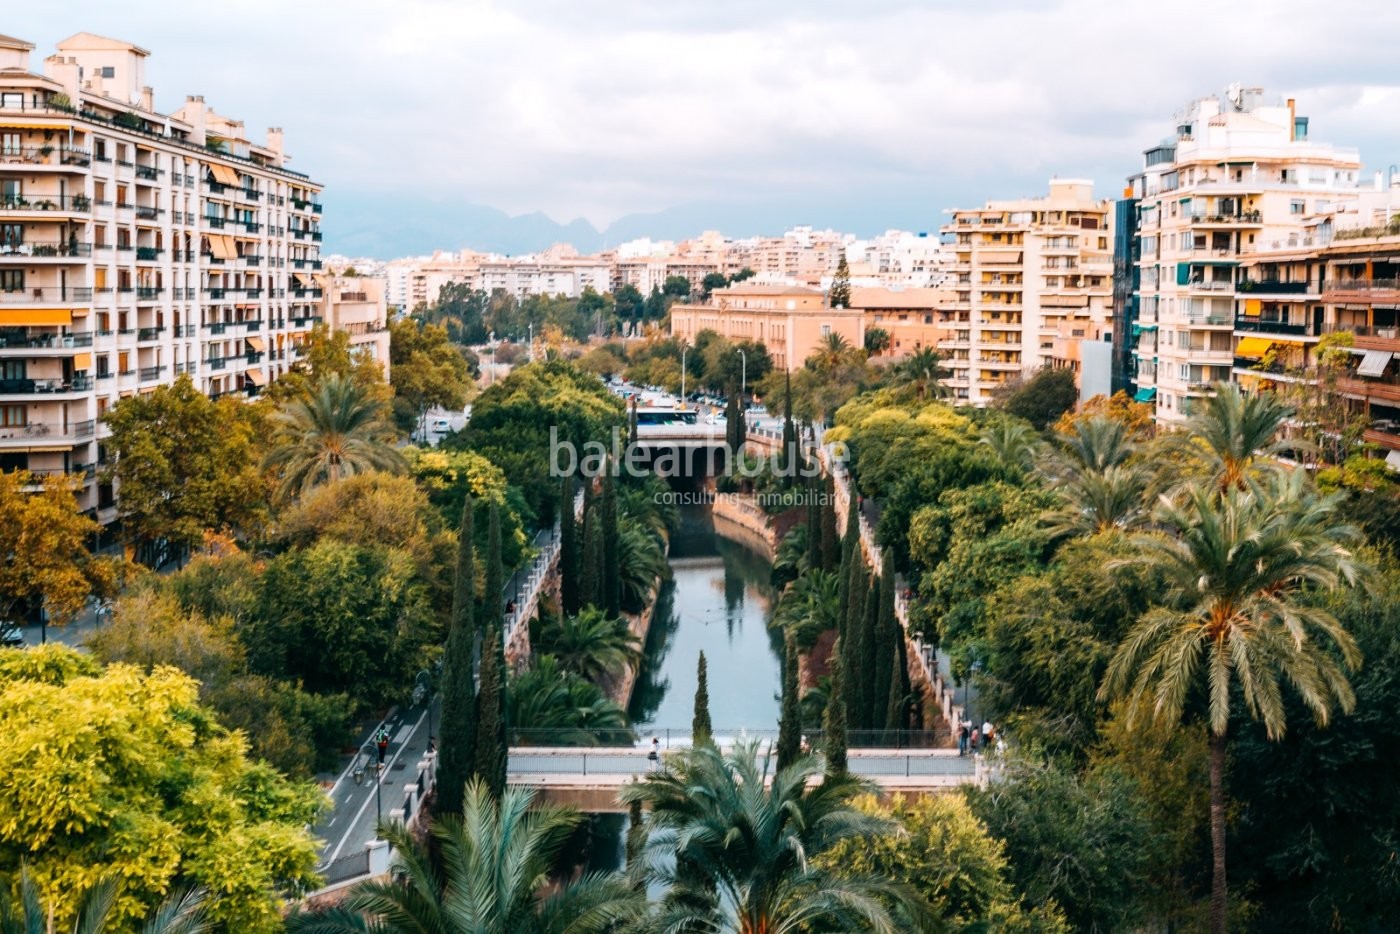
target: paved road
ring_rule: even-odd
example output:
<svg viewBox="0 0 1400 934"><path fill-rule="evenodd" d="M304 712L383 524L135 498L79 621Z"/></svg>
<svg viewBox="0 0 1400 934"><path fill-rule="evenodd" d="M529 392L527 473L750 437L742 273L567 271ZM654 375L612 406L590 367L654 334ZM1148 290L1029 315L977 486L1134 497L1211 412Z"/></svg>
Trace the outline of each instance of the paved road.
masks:
<svg viewBox="0 0 1400 934"><path fill-rule="evenodd" d="M322 868L338 859L363 852L367 844L377 838L376 829L380 815L372 764L366 772L363 784L357 786L352 774L358 764L363 764L365 758L358 754L349 758L329 791L333 807L313 826L313 835L323 842L320 864ZM429 739L427 709L420 706L398 709L383 723L390 737L379 793L384 818L401 803L403 785L415 780L417 764L426 753ZM372 728L359 738L362 746L377 730ZM435 707L432 720L434 729L438 728L440 711Z"/></svg>

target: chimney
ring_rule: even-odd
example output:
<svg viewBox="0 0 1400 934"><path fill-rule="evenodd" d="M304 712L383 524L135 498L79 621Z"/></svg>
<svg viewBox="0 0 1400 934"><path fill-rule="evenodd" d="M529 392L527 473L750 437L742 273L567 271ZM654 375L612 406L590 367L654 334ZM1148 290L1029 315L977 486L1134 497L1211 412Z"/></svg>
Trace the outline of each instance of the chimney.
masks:
<svg viewBox="0 0 1400 934"><path fill-rule="evenodd" d="M46 76L62 85L63 91L75 107L80 103L80 69L75 58L54 55L45 59L45 72Z"/></svg>
<svg viewBox="0 0 1400 934"><path fill-rule="evenodd" d="M148 113L154 113L153 92L153 87L146 86L141 89L141 100L140 105L142 109Z"/></svg>
<svg viewBox="0 0 1400 934"><path fill-rule="evenodd" d="M1290 141L1296 140L1296 130L1297 126L1296 119L1296 100L1293 98L1287 98L1287 106L1289 113L1289 137Z"/></svg>

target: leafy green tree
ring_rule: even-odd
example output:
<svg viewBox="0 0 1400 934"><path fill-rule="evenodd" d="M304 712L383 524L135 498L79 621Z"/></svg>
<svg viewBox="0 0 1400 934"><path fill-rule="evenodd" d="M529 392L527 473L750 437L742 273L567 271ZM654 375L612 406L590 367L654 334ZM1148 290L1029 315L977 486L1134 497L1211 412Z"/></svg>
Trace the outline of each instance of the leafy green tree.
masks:
<svg viewBox="0 0 1400 934"><path fill-rule="evenodd" d="M443 658L441 715L437 791L437 809L439 813L452 814L461 813L461 795L472 769L475 749L476 715L474 656L479 633L474 622L475 584L475 566L473 556L473 502L469 497L465 500L459 529L457 557L454 572L453 596L446 647Z"/></svg>
<svg viewBox="0 0 1400 934"><path fill-rule="evenodd" d="M483 291L470 288L467 284L454 282L443 285L435 302L415 313L426 325L441 325L446 330L449 340L456 344L471 345L487 343L488 333L485 324L485 313L489 297Z"/></svg>
<svg viewBox="0 0 1400 934"><path fill-rule="evenodd" d="M614 303L617 319L621 322L634 323L641 319L644 310L645 300L638 289L630 284L624 284L615 290L613 294Z"/></svg>
<svg viewBox="0 0 1400 934"><path fill-rule="evenodd" d="M1353 639L1328 611L1301 603L1297 595L1306 586L1332 589L1359 580L1364 573L1353 556L1354 528L1336 522L1336 498L1319 496L1308 488L1308 478L1298 471L1268 487L1189 490L1179 502L1163 502L1154 518L1165 534L1139 536L1135 541L1141 560L1167 579L1166 600L1142 616L1112 659L1102 691L1105 696L1127 695L1135 706L1171 722L1180 720L1189 700L1205 685L1211 748L1212 930L1223 931L1227 923L1225 758L1232 692L1238 692L1251 716L1261 720L1270 739L1283 735L1287 721L1281 681L1286 681L1318 723L1327 724L1334 708L1350 712L1355 698L1345 672L1357 668L1361 657Z"/></svg>
<svg viewBox="0 0 1400 934"><path fill-rule="evenodd" d="M286 925L290 934L361 934L370 930L392 934L434 930L443 934L607 934L646 915L645 897L618 875L589 874L560 886L549 885L555 862L582 818L574 811L532 803L533 792L513 787L496 796L484 782L474 781L465 791L463 817L442 817L431 824L432 843L420 842L407 829L396 825L383 830L395 853L394 879L361 883L337 907L320 912L293 914Z"/></svg>
<svg viewBox="0 0 1400 934"><path fill-rule="evenodd" d="M112 597L124 569L119 561L92 555L86 546L100 526L79 511L76 496L78 481L65 477L45 477L38 492L24 491L36 478L24 471L0 472L0 620L9 621L23 616L26 608L44 607L50 620L60 624L68 623L83 610L90 596Z"/></svg>
<svg viewBox="0 0 1400 934"><path fill-rule="evenodd" d="M1001 463L1022 474L1031 470L1042 448L1040 439L1028 423L1018 418L1000 417L990 422L979 436L978 442L990 449Z"/></svg>
<svg viewBox="0 0 1400 934"><path fill-rule="evenodd" d="M309 399L295 399L273 417L274 439L262 463L279 477L276 496L284 501L302 497L319 486L333 484L354 475L372 471L403 472L407 466L403 456L390 444L391 433L382 404L352 381L333 374L320 381Z"/></svg>
<svg viewBox="0 0 1400 934"><path fill-rule="evenodd" d="M850 308L851 296L850 271L845 252L843 249L827 295L828 308Z"/></svg>
<svg viewBox="0 0 1400 934"><path fill-rule="evenodd" d="M1039 431L1043 431L1077 404L1078 394L1073 371L1066 368L1044 368L1019 385L1008 388L999 406L1007 413L1024 419Z"/></svg>
<svg viewBox="0 0 1400 934"><path fill-rule="evenodd" d="M476 713L476 742L473 772L498 798L505 786L508 754L506 712L507 667L504 642L505 638L503 610L504 573L502 569L499 508L493 503L489 515L485 583L478 626L482 638Z"/></svg>
<svg viewBox="0 0 1400 934"><path fill-rule="evenodd" d="M131 542L144 547L146 556L159 560L150 547L162 541L180 550L200 544L206 531L254 532L264 519L266 489L255 456L256 439L262 434L259 409L228 397L215 401L200 392L188 375L183 374L173 383L120 400L103 418L112 433L106 442L115 459L102 478L119 486L123 531Z"/></svg>
<svg viewBox="0 0 1400 934"><path fill-rule="evenodd" d="M401 430L408 431L421 424L428 409L435 406L459 411L466 403L473 388L466 359L449 337L446 328L438 325L426 325L411 315L390 321L390 382L395 394L394 414Z"/></svg>
<svg viewBox="0 0 1400 934"><path fill-rule="evenodd" d="M330 329L325 323L318 323L299 345L300 354L287 371L272 382L260 396L280 409L296 399L310 399L321 380L333 375L352 381L368 394L388 405L392 398L392 388L388 385L381 361L352 351L348 331Z"/></svg>
<svg viewBox="0 0 1400 934"><path fill-rule="evenodd" d="M781 710L776 754L777 770L781 771L798 760L801 754L802 728L799 708L798 659L797 647L793 639L788 637L783 640L785 648L782 675Z"/></svg>
<svg viewBox="0 0 1400 934"><path fill-rule="evenodd" d="M691 292L691 285L688 277L677 275L671 275L666 277L662 287L662 293L666 296L681 299L688 298Z"/></svg>
<svg viewBox="0 0 1400 934"><path fill-rule="evenodd" d="M730 284L730 279L722 273L716 272L705 274L701 284L702 291L701 296L701 301L708 301L712 292L716 289L723 288Z"/></svg>
<svg viewBox="0 0 1400 934"><path fill-rule="evenodd" d="M777 772L767 786L769 759L759 760L757 743L740 744L726 752L711 745L697 745L668 759L668 768L624 788L618 797L625 803L640 799L647 808L646 839L640 860L646 880L671 887L662 901L655 929L733 932L793 931L806 924L818 929L894 931L888 903L895 902L922 926L928 910L911 890L886 878L831 867L817 858L847 841L864 841L893 829L890 824L855 809L850 800L868 787L852 776L828 774L820 784L808 784L823 772L820 759L808 756Z"/></svg>
<svg viewBox="0 0 1400 934"><path fill-rule="evenodd" d="M562 615L549 618L541 628L539 636L539 651L556 657L561 670L575 674L596 683L619 678L640 660L640 644L625 618L607 616L603 610L588 606L575 615Z"/></svg>
<svg viewBox="0 0 1400 934"><path fill-rule="evenodd" d="M709 709L707 664L704 652L702 650L698 655L697 670L697 685L694 700L694 709L692 727L692 742L696 745L709 745L713 743L713 729Z"/></svg>
<svg viewBox="0 0 1400 934"><path fill-rule="evenodd" d="M851 871L905 881L927 902L940 924L933 929L962 932L995 931L1067 934L1071 929L1053 903L1035 910L1024 906L1012 883L1012 868L1002 847L959 795L927 795L908 799L897 794L887 807L874 796L862 795L852 802L860 812L888 821L901 831L869 839L845 841L819 857L819 862L833 871ZM916 919L895 915L902 930L912 929Z"/></svg>
<svg viewBox="0 0 1400 934"><path fill-rule="evenodd" d="M75 907L67 898L115 875L124 880L108 918L121 926L145 917L173 888L200 887L209 891L208 918L223 929L256 932L279 930L283 898L306 891L315 883L316 846L306 831L325 801L314 785L289 783L269 766L248 761L244 736L225 730L197 700L198 686L189 676L166 666L146 675L133 665L102 666L92 657L58 645L25 650L0 650L0 750L9 778L0 788L0 872L14 877L24 865L43 899L54 909L54 923L68 925Z"/></svg>

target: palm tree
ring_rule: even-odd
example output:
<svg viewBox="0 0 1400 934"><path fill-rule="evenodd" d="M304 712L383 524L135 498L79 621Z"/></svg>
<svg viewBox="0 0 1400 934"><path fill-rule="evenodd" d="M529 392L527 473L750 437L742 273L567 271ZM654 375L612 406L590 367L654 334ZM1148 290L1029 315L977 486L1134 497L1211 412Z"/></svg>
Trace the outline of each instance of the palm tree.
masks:
<svg viewBox="0 0 1400 934"><path fill-rule="evenodd" d="M353 475L373 471L403 472L407 466L401 454L387 442L391 432L383 403L348 377L331 374L322 379L308 398L293 400L273 417L275 429L274 445L264 459L264 466L280 473L278 495L284 499L299 497L318 486L335 482Z"/></svg>
<svg viewBox="0 0 1400 934"><path fill-rule="evenodd" d="M1136 444L1127 425L1122 421L1101 414L1075 420L1072 431L1058 435L1062 453L1060 463L1068 462L1073 468L1100 471L1123 464L1136 452Z"/></svg>
<svg viewBox="0 0 1400 934"><path fill-rule="evenodd" d="M712 932L716 934L791 934L812 929L893 932L895 928L887 907L891 900L909 907L916 917L927 918L927 908L910 889L887 880L819 867L813 858L844 840L875 837L890 830L890 824L854 809L850 800L869 785L851 775L827 776L818 784L808 783L824 774L820 758L806 755L773 776L769 787L769 758L759 758L757 743L741 743L725 753L713 746L697 746L674 755L663 770L624 788L619 797L625 804L637 800L647 807L645 838L637 861L640 878L669 887L653 930Z"/></svg>
<svg viewBox="0 0 1400 934"><path fill-rule="evenodd" d="M815 349L808 357L806 362L810 364L820 372L829 373L835 370L851 356L852 348L848 340L842 335L833 332L822 337Z"/></svg>
<svg viewBox="0 0 1400 934"><path fill-rule="evenodd" d="M513 736L513 744L582 746L596 745L603 741L628 742L631 738L625 711L607 696L599 686L576 675L562 670L555 656L545 654L535 657L531 668L513 679L507 696L508 720Z"/></svg>
<svg viewBox="0 0 1400 934"><path fill-rule="evenodd" d="M322 912L294 914L287 919L287 930L296 934L343 934L373 931L382 934L432 931L441 934L592 934L606 932L641 917L646 911L645 899L619 875L592 873L562 884L545 896L554 862L582 817L575 811L552 806L531 807L534 792L516 787L506 788L498 805L480 780L467 785L463 815L436 819L430 831L440 851L440 862L435 861L430 847L399 824L380 828L395 852L393 880L364 882L353 888L340 905Z"/></svg>
<svg viewBox="0 0 1400 934"><path fill-rule="evenodd" d="M140 924L140 934L203 934L213 928L207 917L206 897L202 890L186 890L169 895L153 914ZM19 904L7 898L0 899L0 934L54 934L53 917L42 905L38 887L30 876L26 867L21 866ZM75 906L72 930L77 934L99 934L112 928L112 913L116 907L120 880L115 876L102 879L80 893Z"/></svg>
<svg viewBox="0 0 1400 934"><path fill-rule="evenodd" d="M806 524L799 524L793 526L782 539L776 551L770 575L775 586L783 586L795 580L808 569L809 536Z"/></svg>
<svg viewBox="0 0 1400 934"><path fill-rule="evenodd" d="M620 526L618 534L618 549L622 608L630 612L638 612L644 607L657 580L667 578L669 568L663 547L648 530L633 522L627 522Z"/></svg>
<svg viewBox="0 0 1400 934"><path fill-rule="evenodd" d="M1051 536L1091 536L1112 530L1133 531L1144 527L1151 515L1148 492L1151 481L1151 473L1143 465L1115 465L1101 471L1081 470L1069 474L1054 488L1063 501L1061 507L1045 514Z"/></svg>
<svg viewBox="0 0 1400 934"><path fill-rule="evenodd" d="M574 616L561 615L549 618L540 631L540 651L555 657L561 670L578 675L596 683L620 676L640 658L640 644L625 619L608 617L603 610L589 605Z"/></svg>
<svg viewBox="0 0 1400 934"><path fill-rule="evenodd" d="M1204 687L1208 705L1210 748L1210 814L1213 857L1212 930L1224 931L1226 907L1225 816L1224 764L1231 697L1237 688L1251 716L1262 721L1271 740L1282 735L1286 727L1281 682L1289 682L1319 723L1326 724L1334 707L1350 712L1355 700L1345 672L1330 650L1333 646L1349 670L1361 662L1355 642L1328 611L1299 603L1298 593L1306 587L1332 588L1356 581L1362 572L1351 551L1357 532L1337 519L1337 497L1322 497L1310 488L1302 471L1243 489L1229 484L1223 492L1194 488L1175 501L1164 497L1154 519L1166 534L1137 535L1135 559L1162 574L1168 583L1163 604L1147 612L1132 629L1110 663L1100 696L1126 695L1132 702L1130 717L1149 707L1153 715L1172 722L1180 719L1189 697Z"/></svg>
<svg viewBox="0 0 1400 934"><path fill-rule="evenodd" d="M769 625L784 629L802 651L810 650L824 631L836 628L840 611L838 574L811 568L798 577L783 595Z"/></svg>
<svg viewBox="0 0 1400 934"><path fill-rule="evenodd" d="M1029 424L1020 419L1001 417L991 422L979 437L979 443L990 448L1002 463L1020 470L1030 470L1042 446L1037 433Z"/></svg>
<svg viewBox="0 0 1400 934"><path fill-rule="evenodd" d="M1234 384L1218 383L1199 412L1188 418L1186 439L1196 442L1189 449L1218 489L1244 488L1250 477L1261 472L1275 471L1279 466L1272 456L1287 450L1296 450L1309 447L1304 441L1285 441L1278 436L1293 410L1278 396L1267 391L1246 395Z"/></svg>
<svg viewBox="0 0 1400 934"><path fill-rule="evenodd" d="M916 350L899 363L895 369L896 380L901 385L912 385L916 391L917 398L921 401L929 397L942 398L949 394L949 389L939 381L950 375L949 371L941 365L941 356L932 348L924 347Z"/></svg>

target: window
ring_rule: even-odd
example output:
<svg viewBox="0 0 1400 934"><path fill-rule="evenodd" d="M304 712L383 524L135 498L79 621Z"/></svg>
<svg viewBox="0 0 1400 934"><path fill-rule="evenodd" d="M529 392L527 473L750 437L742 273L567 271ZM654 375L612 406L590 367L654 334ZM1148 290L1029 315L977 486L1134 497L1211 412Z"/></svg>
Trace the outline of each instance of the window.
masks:
<svg viewBox="0 0 1400 934"><path fill-rule="evenodd" d="M0 248L7 252L12 251L23 243L23 224L0 224Z"/></svg>
<svg viewBox="0 0 1400 934"><path fill-rule="evenodd" d="M106 79L115 78L115 66L104 66L98 69L100 77Z"/></svg>
<svg viewBox="0 0 1400 934"><path fill-rule="evenodd" d="M16 292L24 290L24 270L6 269L8 270L0 270L0 291L7 292Z"/></svg>
<svg viewBox="0 0 1400 934"><path fill-rule="evenodd" d="M22 149L22 139L21 134L14 132L6 132L0 135L0 154L8 156L16 156L20 154Z"/></svg>
<svg viewBox="0 0 1400 934"><path fill-rule="evenodd" d="M1302 215L1305 211L1305 202L1302 200L1292 200L1290 203L1290 215Z"/></svg>
<svg viewBox="0 0 1400 934"><path fill-rule="evenodd" d="M26 408L22 405L8 405L6 406L0 406L0 426L10 427L13 426L22 426L26 424Z"/></svg>
<svg viewBox="0 0 1400 934"><path fill-rule="evenodd" d="M820 327L821 336L824 338L829 337L831 333L831 329L830 325L824 324Z"/></svg>

